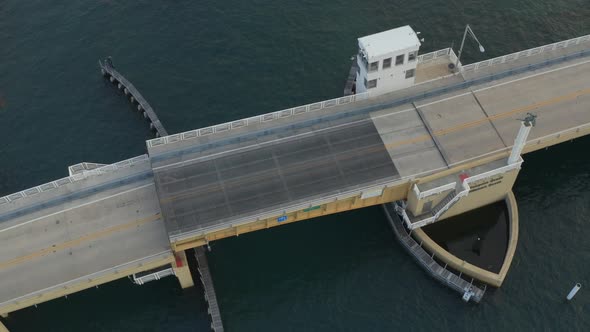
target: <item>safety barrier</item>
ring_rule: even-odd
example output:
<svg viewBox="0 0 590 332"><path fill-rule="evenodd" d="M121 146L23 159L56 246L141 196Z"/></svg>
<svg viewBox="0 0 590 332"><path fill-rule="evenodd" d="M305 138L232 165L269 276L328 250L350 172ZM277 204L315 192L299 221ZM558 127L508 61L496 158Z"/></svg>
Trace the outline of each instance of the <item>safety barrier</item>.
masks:
<svg viewBox="0 0 590 332"><path fill-rule="evenodd" d="M146 170L107 182L84 188L70 193L66 192L48 200L35 202L34 204L18 208L0 215L0 222L1 222L27 214L68 202L77 199L88 197L102 191L111 189L145 180L153 177L153 172L150 170ZM0 208L4 204L27 197L33 196L42 192L46 192L68 184L77 182L87 178L90 174L75 174L75 175L57 180L13 194L0 198ZM110 165L104 166L110 169L118 169L128 167L138 163L146 161L148 156L144 155ZM88 172L105 172L99 169Z"/></svg>
<svg viewBox="0 0 590 332"><path fill-rule="evenodd" d="M493 65L509 62L550 51L562 48L565 48L585 42L590 41L590 35L587 35L575 38L550 44L525 50L494 58L463 66L460 70L464 72L477 71L482 68L487 68Z"/></svg>
<svg viewBox="0 0 590 332"><path fill-rule="evenodd" d="M181 133L154 139L148 140L147 145L151 147L199 137L209 135L215 133L226 132L231 130L248 126L253 124L264 123L279 119L285 118L293 116L317 111L339 105L347 104L367 99L369 95L368 91L358 94L336 98L328 100L305 105L274 112L260 115L253 117L238 120L200 129L197 129Z"/></svg>
<svg viewBox="0 0 590 332"><path fill-rule="evenodd" d="M310 119L262 130L249 132L239 137L231 137L219 139L214 142L187 147L177 150L165 151L156 155L151 156L152 162L156 162L177 157L185 153L201 153L207 150L241 142L250 139L256 139L263 136L282 133L286 130L291 130L303 128L331 121L335 121L350 117L395 107L457 91L496 80L553 65L577 58L585 57L590 55L590 49L585 50L531 64L516 67L496 73L486 75L466 80L462 82L436 88L429 91L390 101L361 108L329 114L318 118ZM173 135L148 141L148 146L154 146L177 141L188 138L185 136L197 137L197 131L191 131L181 134ZM213 132L212 126L198 131L207 130Z"/></svg>

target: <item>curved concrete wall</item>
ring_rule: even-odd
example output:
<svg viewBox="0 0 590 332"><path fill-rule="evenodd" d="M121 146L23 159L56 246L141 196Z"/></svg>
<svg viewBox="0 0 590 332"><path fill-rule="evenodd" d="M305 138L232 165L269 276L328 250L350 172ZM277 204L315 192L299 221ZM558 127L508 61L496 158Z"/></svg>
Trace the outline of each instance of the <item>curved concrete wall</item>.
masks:
<svg viewBox="0 0 590 332"><path fill-rule="evenodd" d="M478 267L459 258L445 250L434 241L421 229L417 229L412 232L412 236L419 242L422 242L422 246L435 255L440 260L447 264L456 270L492 286L496 287L500 287L509 269L516 249L518 238L518 212L516 200L511 190L505 197L505 201L508 207L509 215L509 239L507 251L504 260L503 265L499 273L494 273Z"/></svg>

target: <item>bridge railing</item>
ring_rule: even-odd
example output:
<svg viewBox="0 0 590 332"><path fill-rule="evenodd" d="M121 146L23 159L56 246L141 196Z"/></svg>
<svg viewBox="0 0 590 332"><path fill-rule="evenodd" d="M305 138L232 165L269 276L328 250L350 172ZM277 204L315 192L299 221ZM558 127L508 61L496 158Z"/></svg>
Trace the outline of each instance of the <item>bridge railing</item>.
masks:
<svg viewBox="0 0 590 332"><path fill-rule="evenodd" d="M48 293L60 290L67 295L74 291L68 291L68 289L76 289L76 286L82 286L81 289L85 289L84 284L92 284L103 278L114 275L119 275L122 277L129 275L128 270L139 269L151 263L160 262L164 265L167 263L172 263L174 257L171 250L165 250L165 251L151 255L115 266L108 268L80 277L27 294L4 302L0 302L0 308L12 305L21 308L29 306L26 302L36 297L39 298Z"/></svg>
<svg viewBox="0 0 590 332"><path fill-rule="evenodd" d="M292 205L288 209L280 208L260 212L252 216L248 216L217 224L205 225L197 229L184 229L168 232L172 241L178 240L196 235L202 235L214 231L250 223L254 220L261 220L291 213L321 205L338 200L349 198L361 195L366 192L374 192L378 190L384 190L389 187L396 186L403 183L412 181L422 175L429 174L433 172L445 170L448 167L443 167L427 171L398 179L386 181L379 184L368 184L334 194L325 196L311 200L305 203ZM590 124L583 124L578 126L570 128L564 130L527 141L527 146L538 145L557 139L568 139L576 137L581 132L586 133L590 133ZM468 184L497 174L499 174L521 166L522 158L516 164L503 166L497 169L467 178ZM503 148L474 157L449 165L454 166L474 160L478 158L500 154L509 151L511 147L505 147Z"/></svg>
<svg viewBox="0 0 590 332"><path fill-rule="evenodd" d="M23 198L33 196L42 192L46 192L68 184L82 180L92 175L102 174L123 168L125 168L137 163L148 160L148 155L143 155L121 161L92 170L86 171L56 180L34 187L15 193L0 198L0 206L7 203Z"/></svg>
<svg viewBox="0 0 590 332"><path fill-rule="evenodd" d="M445 191L455 189L456 187L456 182L452 182L441 186L424 191L420 191L420 190L417 183L412 186L415 194L418 199L423 199L430 196L434 195L439 194Z"/></svg>
<svg viewBox="0 0 590 332"><path fill-rule="evenodd" d="M513 61L531 56L558 49L565 48L580 44L580 43L590 41L590 35L587 35L575 38L550 44L521 51L516 52L506 55L482 61L464 66L460 69L464 72L475 71L495 65Z"/></svg>
<svg viewBox="0 0 590 332"><path fill-rule="evenodd" d="M231 131L233 129L242 128L252 124L265 123L275 120L321 110L339 105L349 104L354 102L368 99L369 92L358 93L358 94L341 97L328 100L295 107L279 111L264 114L252 117L224 123L205 128L197 129L181 133L153 139L147 141L148 147L152 147L179 141L191 139L216 133Z"/></svg>
<svg viewBox="0 0 590 332"><path fill-rule="evenodd" d="M443 49L424 54L418 55L418 63L428 63L433 61L438 58L451 55L451 54L455 55L451 48L446 48L444 49Z"/></svg>

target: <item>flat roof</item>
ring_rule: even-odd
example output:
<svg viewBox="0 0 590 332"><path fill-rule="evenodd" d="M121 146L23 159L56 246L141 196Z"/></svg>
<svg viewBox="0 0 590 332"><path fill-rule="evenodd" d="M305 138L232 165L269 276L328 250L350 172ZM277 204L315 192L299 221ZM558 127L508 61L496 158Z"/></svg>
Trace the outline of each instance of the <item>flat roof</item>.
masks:
<svg viewBox="0 0 590 332"><path fill-rule="evenodd" d="M420 47L421 44L415 31L408 25L401 27L358 38L359 46L366 51L368 57L378 57L390 53L416 47Z"/></svg>

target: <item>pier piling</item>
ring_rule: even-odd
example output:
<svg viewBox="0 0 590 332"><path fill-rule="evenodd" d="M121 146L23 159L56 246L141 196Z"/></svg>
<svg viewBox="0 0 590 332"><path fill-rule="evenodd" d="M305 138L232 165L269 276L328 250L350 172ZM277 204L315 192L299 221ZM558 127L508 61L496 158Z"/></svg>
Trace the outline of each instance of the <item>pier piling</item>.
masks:
<svg viewBox="0 0 590 332"><path fill-rule="evenodd" d="M123 90L126 96L129 96L129 100L134 106L137 101L137 110L143 112L144 118L149 118L150 123L154 125L149 127L154 130L156 137L167 136L168 134L164 127L161 123L156 113L135 87L121 74L115 69L112 63L112 59L109 57L103 62L99 60L99 65L103 76L107 77L111 83L115 84L119 90Z"/></svg>
<svg viewBox="0 0 590 332"><path fill-rule="evenodd" d="M204 247L200 246L200 247L195 248L195 255L198 265L198 269L203 286L206 300L209 308L208 311L212 319L211 328L214 332L220 332L224 331L221 318L219 306L217 300L212 278L209 269Z"/></svg>

